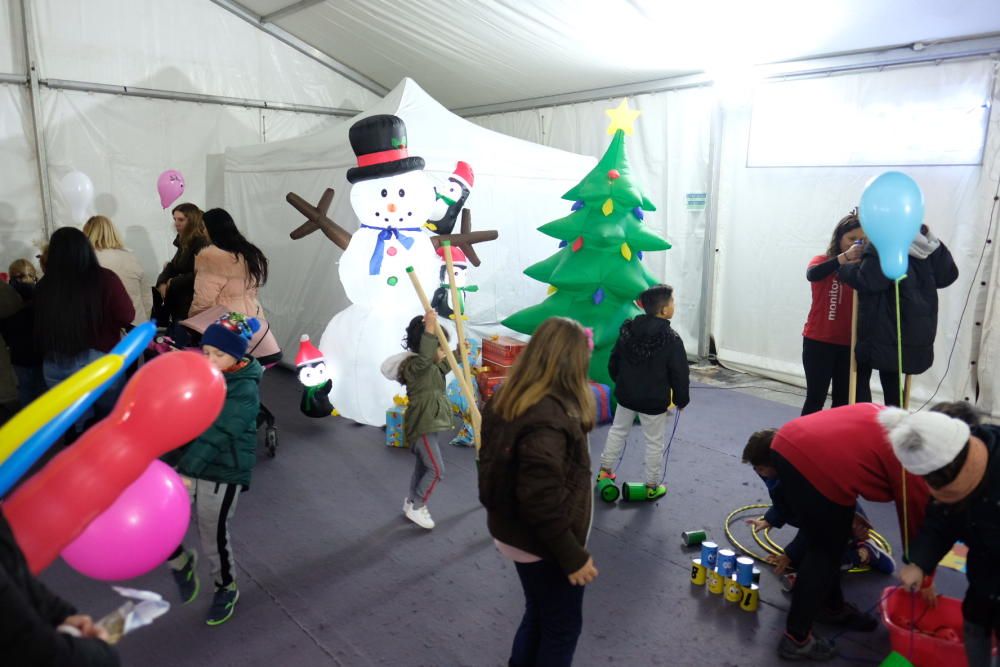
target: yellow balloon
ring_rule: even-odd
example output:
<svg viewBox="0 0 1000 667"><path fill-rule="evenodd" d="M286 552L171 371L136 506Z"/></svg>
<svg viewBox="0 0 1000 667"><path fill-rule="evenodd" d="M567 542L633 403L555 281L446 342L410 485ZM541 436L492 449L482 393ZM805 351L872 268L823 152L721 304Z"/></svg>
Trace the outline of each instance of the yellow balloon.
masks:
<svg viewBox="0 0 1000 667"><path fill-rule="evenodd" d="M0 465L38 430L76 402L83 395L99 387L118 372L124 363L123 356L109 354L92 362L44 394L18 413L0 429Z"/></svg>

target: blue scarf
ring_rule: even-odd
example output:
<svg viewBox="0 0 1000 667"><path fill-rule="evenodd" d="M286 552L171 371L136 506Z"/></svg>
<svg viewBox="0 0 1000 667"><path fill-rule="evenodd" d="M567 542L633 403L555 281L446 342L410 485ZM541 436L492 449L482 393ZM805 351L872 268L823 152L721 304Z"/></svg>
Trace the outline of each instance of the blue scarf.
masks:
<svg viewBox="0 0 1000 667"><path fill-rule="evenodd" d="M385 251L384 246L386 241L390 240L393 236L408 250L413 246L414 239L402 233L404 231L418 232L422 229L419 227L403 228L398 228L391 226L381 227L362 224L359 227L369 229L380 230L372 256L370 260L369 269L370 275L379 275Z"/></svg>

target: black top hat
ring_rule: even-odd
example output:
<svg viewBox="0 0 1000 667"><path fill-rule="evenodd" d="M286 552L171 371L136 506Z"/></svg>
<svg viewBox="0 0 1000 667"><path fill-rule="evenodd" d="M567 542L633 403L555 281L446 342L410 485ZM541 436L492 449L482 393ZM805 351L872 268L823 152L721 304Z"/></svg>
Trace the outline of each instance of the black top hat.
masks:
<svg viewBox="0 0 1000 667"><path fill-rule="evenodd" d="M352 148L357 157L358 166L348 170L346 176L349 183L395 175L424 168L425 162L421 157L409 157L405 124L399 117L392 115L376 115L359 120L349 129L349 136Z"/></svg>

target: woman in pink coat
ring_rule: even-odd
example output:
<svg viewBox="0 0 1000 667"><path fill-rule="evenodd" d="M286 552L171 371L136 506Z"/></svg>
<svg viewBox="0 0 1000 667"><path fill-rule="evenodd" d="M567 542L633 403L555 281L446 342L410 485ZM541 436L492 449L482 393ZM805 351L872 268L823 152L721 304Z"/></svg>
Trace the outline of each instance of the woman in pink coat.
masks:
<svg viewBox="0 0 1000 667"><path fill-rule="evenodd" d="M277 347L269 333L264 312L258 300L258 288L265 284L268 276L268 260L259 248L247 240L237 228L231 215L225 209L215 208L204 213L203 219L211 244L200 251L195 259L194 297L189 315L192 319L203 313L208 316L212 310L241 313L249 317L256 317L262 323L261 334L251 346L255 351L249 353L258 358L276 352ZM259 350L254 344L261 340Z"/></svg>

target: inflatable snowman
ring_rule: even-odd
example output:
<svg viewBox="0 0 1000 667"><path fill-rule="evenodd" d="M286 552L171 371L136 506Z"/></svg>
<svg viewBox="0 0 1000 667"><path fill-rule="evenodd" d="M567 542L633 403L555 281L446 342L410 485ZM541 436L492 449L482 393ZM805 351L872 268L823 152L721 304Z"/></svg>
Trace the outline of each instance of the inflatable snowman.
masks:
<svg viewBox="0 0 1000 667"><path fill-rule="evenodd" d="M339 277L352 304L333 318L321 337L320 348L334 380L329 399L341 415L358 422L378 426L385 425L385 411L393 405L393 396L399 393L399 385L386 379L379 370L384 359L400 352L408 321L423 312L405 269L410 266L427 290L436 286L438 258L425 225L435 205L436 190L424 171L424 159L408 155L405 124L393 115L377 115L361 119L350 128L349 137L359 165L347 171L347 180L351 183L350 202L360 223L339 261Z"/></svg>

